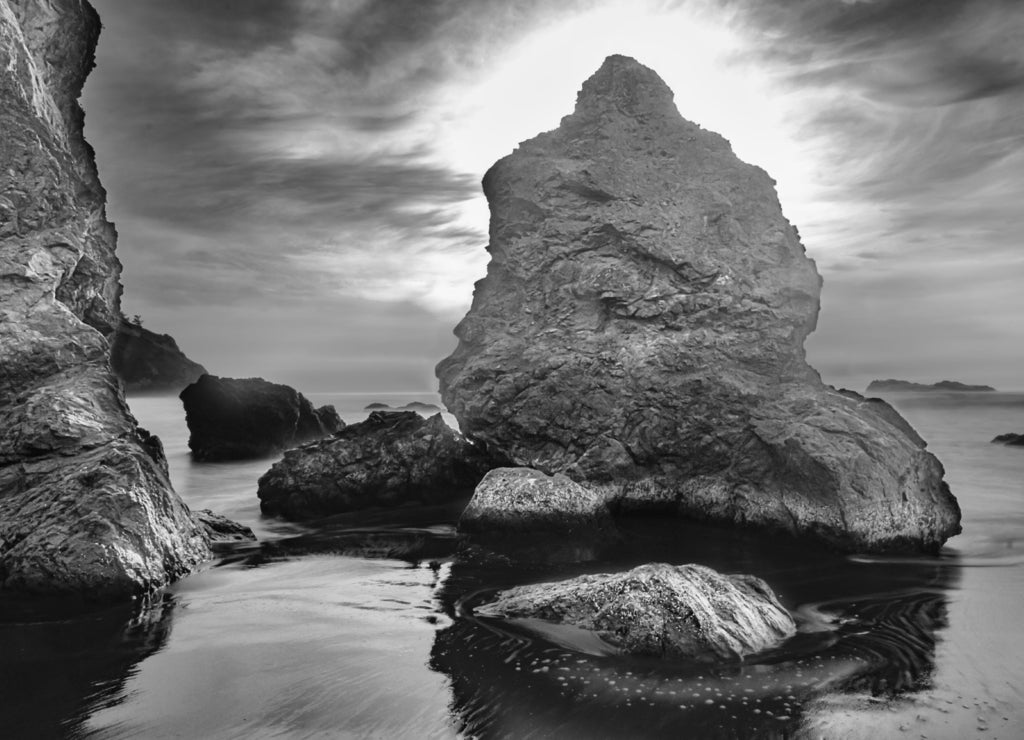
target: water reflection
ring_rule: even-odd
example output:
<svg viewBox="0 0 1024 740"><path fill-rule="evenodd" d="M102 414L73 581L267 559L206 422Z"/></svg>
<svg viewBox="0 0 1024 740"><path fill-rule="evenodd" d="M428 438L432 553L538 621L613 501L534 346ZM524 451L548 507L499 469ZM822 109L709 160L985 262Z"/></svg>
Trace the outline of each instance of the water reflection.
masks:
<svg viewBox="0 0 1024 740"><path fill-rule="evenodd" d="M266 540L253 547L236 547L232 556L224 559L225 565L240 562L256 567L279 561L319 555L399 560L415 565L424 562L440 562L453 556L460 544L454 523L467 501L463 500L439 505L405 507L397 513L393 511L365 511L342 514L304 525L290 524L291 531L288 535Z"/></svg>
<svg viewBox="0 0 1024 740"><path fill-rule="evenodd" d="M823 695L857 690L888 697L928 687L934 670L936 641L947 624L947 593L959 579L956 560L860 561L798 543L692 524L637 520L626 523L626 540L594 561L573 565L556 558L544 565L535 557L525 564L502 558L473 562L455 560L439 597L452 623L436 635L429 667L449 677L453 695L452 710L461 732L474 737L644 737L789 738L800 726L805 705ZM778 649L739 664L712 667L683 662L623 656L578 645L569 650L564 641L514 623L474 618L473 607L494 590L515 584L557 579L585 572L619 570L652 561L704 563L724 572L748 572L765 578L795 614L801 631Z"/></svg>
<svg viewBox="0 0 1024 740"><path fill-rule="evenodd" d="M467 736L781 737L808 732L808 737L891 737L902 723L931 737L972 737L983 713L999 737L1023 737L1020 688L1024 681L1014 647L1024 639L1018 615L1024 586L1024 520L1021 454L987 441L997 433L1019 429L1019 408L910 408L908 415L946 465L965 512L965 533L949 543L964 556L912 561L845 558L782 539L758 540L725 530L658 521L625 521L623 544L553 552L519 542L498 557L462 547L452 526L459 512L388 512L339 518L313 528L260 517L254 484L268 463L194 465L188 455L180 401L152 403L143 425L161 435L167 447L175 484L191 506L222 512L256 529L263 542L234 551L216 566L183 581L151 609L51 619L0 605L0 736L197 737L451 737L460 726ZM473 618L473 603L501 587L658 561L703 563L724 572L747 572L764 577L796 615L802 631L780 650L744 664L711 669L602 654L601 647L542 639L535 629ZM884 702L851 703L873 693Z"/></svg>
<svg viewBox="0 0 1024 740"><path fill-rule="evenodd" d="M287 737L344 729L352 734L445 736L456 731L472 737L637 737L782 738L798 731L817 698L864 691L883 697L913 693L931 684L937 642L947 624L947 593L956 586L962 565L954 558L891 560L846 557L800 543L676 521L634 520L624 522L622 541L601 547L522 540L498 551L466 545L454 532L454 514L443 506L402 511L348 515L264 543L240 545L212 568L179 584L161 599L135 611L115 610L48 619L4 609L0 646L4 660L2 706L5 734L28 737L67 736L144 737L156 732L193 736L258 734L271 728ZM476 618L472 610L498 588L595 572L621 570L652 561L705 563L723 572L746 572L765 577L796 616L801 632L778 649L742 663L714 666L621 656L599 644L562 639L532 625ZM172 615L176 621L175 645L169 643Z"/></svg>
<svg viewBox="0 0 1024 740"><path fill-rule="evenodd" d="M161 596L138 606L98 610L58 611L40 600L6 599L0 604L0 654L3 664L0 679L4 736L34 738L80 736L79 727L93 707L115 705L124 699L123 685L143 659L162 649L170 636L173 599Z"/></svg>

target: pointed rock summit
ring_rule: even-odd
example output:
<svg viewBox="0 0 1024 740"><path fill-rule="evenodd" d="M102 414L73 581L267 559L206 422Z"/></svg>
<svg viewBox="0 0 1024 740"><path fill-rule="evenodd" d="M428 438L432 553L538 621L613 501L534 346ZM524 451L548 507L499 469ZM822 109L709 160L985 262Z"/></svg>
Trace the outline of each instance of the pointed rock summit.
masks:
<svg viewBox="0 0 1024 740"><path fill-rule="evenodd" d="M942 478L944 470L909 424L885 402L826 387L805 360L804 341L816 326L821 280L795 229L784 217L771 178L761 169L738 160L725 139L681 118L671 92L655 72L627 57L613 55L581 88L575 110L558 128L527 141L489 170L482 181L491 211L488 273L477 285L471 310L455 330L460 345L437 369L443 398L467 436L518 465L566 475L602 493L618 511L649 510L791 531L855 550L935 550L959 529L960 510Z"/></svg>
<svg viewBox="0 0 1024 740"><path fill-rule="evenodd" d="M598 119L610 113L616 112L629 116L662 116L679 121L681 117L675 105L673 92L655 72L629 57L621 55L609 56L596 73L584 83L578 96L574 117L578 119Z"/></svg>

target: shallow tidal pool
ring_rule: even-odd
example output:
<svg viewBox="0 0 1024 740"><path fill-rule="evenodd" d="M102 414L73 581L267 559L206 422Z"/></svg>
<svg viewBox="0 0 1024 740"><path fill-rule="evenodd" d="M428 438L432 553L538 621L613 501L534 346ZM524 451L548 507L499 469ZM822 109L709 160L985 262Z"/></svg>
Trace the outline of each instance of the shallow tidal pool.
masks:
<svg viewBox="0 0 1024 740"><path fill-rule="evenodd" d="M964 511L964 531L935 558L845 556L777 537L765 538L721 528L654 519L628 520L625 543L603 549L539 546L520 553L516 562L460 556L453 526L460 506L348 516L316 530L259 516L255 481L274 461L192 464L180 402L172 396L129 399L141 424L164 439L176 489L191 506L215 510L255 528L261 542L225 552L220 561L134 607L58 615L8 602L0 610L0 713L3 737L198 738L474 737L913 738L1024 738L1024 663L1018 655L1024 631L1024 450L988 443L999 432L1018 431L1024 416L1024 394L939 395L892 398L945 464L948 480ZM498 588L592 572L620 570L653 561L702 563L724 572L751 573L766 579L798 621L799 633L777 649L729 666L634 658L530 625L477 618L472 608ZM430 396L333 395L311 396L314 403L334 402L348 423L363 418L368 401L433 401Z"/></svg>

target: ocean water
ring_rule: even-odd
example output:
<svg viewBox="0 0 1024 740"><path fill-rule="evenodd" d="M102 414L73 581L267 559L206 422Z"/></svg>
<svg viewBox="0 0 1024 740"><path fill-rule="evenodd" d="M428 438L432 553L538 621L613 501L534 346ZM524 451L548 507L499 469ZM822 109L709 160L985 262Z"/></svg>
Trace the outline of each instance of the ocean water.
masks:
<svg viewBox="0 0 1024 740"><path fill-rule="evenodd" d="M1024 725L1024 449L989 443L999 432L1024 432L1024 394L907 394L890 397L945 464L948 481L964 510L964 533L950 541L939 557L893 558L841 555L787 540L674 521L643 519L628 521L626 543L600 550L576 549L558 543L528 551L525 565L483 564L457 556L453 524L460 506L351 515L318 530L260 516L255 483L275 459L233 463L192 463L178 398L145 396L128 399L141 424L164 439L175 487L191 507L213 509L253 527L261 542L224 553L216 562L141 605L56 617L21 609L0 616L0 737L196 738L669 737L716 738L1023 738ZM550 633L473 617L473 606L497 588L591 572L618 570L648 561L701 562L723 571L753 573L768 581L799 622L800 633L778 649L738 664L713 666L625 657ZM368 402L438 401L430 394L311 394L314 403L334 403L347 423L364 419Z"/></svg>

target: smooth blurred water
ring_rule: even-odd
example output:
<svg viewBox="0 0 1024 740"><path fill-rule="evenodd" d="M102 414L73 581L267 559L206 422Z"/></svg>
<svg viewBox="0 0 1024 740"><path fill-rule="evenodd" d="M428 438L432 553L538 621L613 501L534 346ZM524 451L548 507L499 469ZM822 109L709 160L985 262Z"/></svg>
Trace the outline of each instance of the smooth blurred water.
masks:
<svg viewBox="0 0 1024 740"><path fill-rule="evenodd" d="M0 626L0 737L86 736L107 738L506 737L888 738L1024 737L1024 662L1018 657L1024 638L1024 449L989 443L997 433L1024 432L1024 394L913 394L890 397L945 463L948 480L964 511L964 531L936 559L843 556L792 541L673 521L628 521L626 543L597 550L560 543L520 553L517 566L457 555L454 527L459 505L347 516L317 530L260 517L255 482L274 462L192 463L180 402L171 396L129 399L140 423L163 438L175 486L190 506L213 509L254 527L262 543L241 548L144 605L52 620L30 612L7 614ZM496 588L658 561L704 563L723 571L755 573L769 582L798 620L801 632L781 648L738 665L714 667L625 657L472 615L472 606ZM312 395L315 404L333 402L347 423L363 419L367 402L438 402L435 396Z"/></svg>

